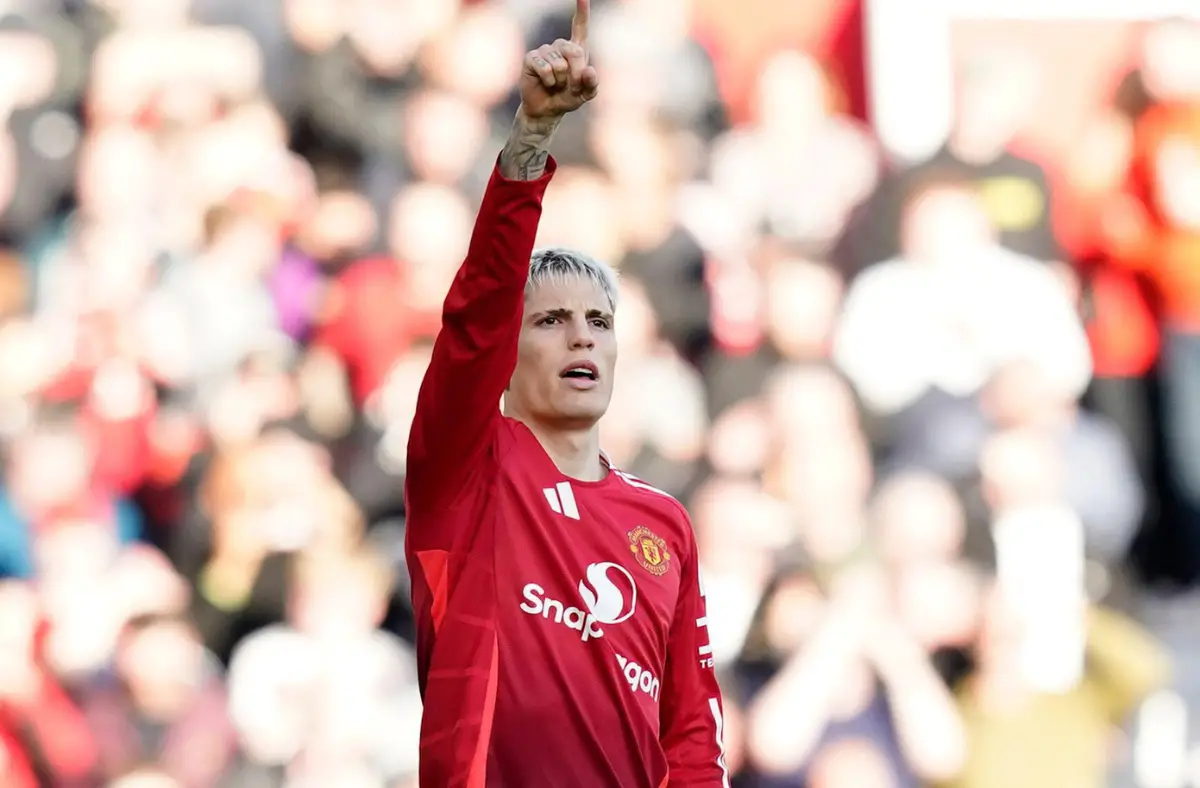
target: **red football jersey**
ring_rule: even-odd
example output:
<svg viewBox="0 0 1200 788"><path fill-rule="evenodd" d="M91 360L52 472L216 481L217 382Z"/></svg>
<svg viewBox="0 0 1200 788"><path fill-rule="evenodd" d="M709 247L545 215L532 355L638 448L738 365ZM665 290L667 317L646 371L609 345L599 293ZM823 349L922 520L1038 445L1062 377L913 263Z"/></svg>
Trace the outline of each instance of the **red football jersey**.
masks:
<svg viewBox="0 0 1200 788"><path fill-rule="evenodd" d="M675 499L614 468L598 483L565 478L524 424L501 416L498 403L515 367L525 288L544 191L556 167L551 161L543 178L530 182L508 181L495 171L483 200L468 254L446 299L441 331L421 390L409 446L407 552L418 624L419 668L425 707L421 736L420 786L429 788L728 788L723 758L721 697L712 667L694 536L685 510Z"/></svg>

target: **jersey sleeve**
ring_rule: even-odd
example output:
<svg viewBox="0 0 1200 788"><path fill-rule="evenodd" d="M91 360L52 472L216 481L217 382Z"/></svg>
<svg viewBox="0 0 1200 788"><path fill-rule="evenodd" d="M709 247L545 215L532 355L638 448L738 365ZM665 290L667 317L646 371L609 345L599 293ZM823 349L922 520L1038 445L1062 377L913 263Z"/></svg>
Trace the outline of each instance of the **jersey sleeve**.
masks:
<svg viewBox="0 0 1200 788"><path fill-rule="evenodd" d="M515 366L523 306L523 297L545 190L557 166L551 158L542 177L532 181L511 181L494 170L484 195L467 253L444 301L441 329L433 347L431 360L420 389L408 447L407 496L411 504L428 510L445 507L472 477L491 442L500 419L499 403Z"/></svg>
<svg viewBox="0 0 1200 788"><path fill-rule="evenodd" d="M688 559L680 564L683 575L667 648L667 658L661 705L661 741L669 766L668 788L729 788L729 779L725 763L723 703L715 673L707 629L707 613L695 542L688 527Z"/></svg>

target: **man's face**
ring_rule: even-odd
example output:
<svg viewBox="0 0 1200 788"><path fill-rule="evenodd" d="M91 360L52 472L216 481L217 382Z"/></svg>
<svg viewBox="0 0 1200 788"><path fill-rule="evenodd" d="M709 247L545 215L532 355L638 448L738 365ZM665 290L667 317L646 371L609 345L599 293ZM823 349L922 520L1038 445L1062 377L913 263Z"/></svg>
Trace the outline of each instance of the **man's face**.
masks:
<svg viewBox="0 0 1200 788"><path fill-rule="evenodd" d="M506 396L509 406L521 416L567 428L586 428L597 422L607 409L611 397L617 350L612 309L602 287L588 280L574 279L559 283L544 283L527 295L518 351L518 360Z"/></svg>

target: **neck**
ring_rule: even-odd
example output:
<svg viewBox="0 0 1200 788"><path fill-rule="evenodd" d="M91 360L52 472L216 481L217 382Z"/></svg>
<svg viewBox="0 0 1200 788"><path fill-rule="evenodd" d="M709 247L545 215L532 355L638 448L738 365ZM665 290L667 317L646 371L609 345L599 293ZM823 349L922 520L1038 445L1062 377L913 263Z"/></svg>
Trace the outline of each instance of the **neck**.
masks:
<svg viewBox="0 0 1200 788"><path fill-rule="evenodd" d="M566 430L546 427L531 421L524 421L560 472L573 479L586 482L599 481L607 475L608 470L600 459L599 431L596 425L583 430Z"/></svg>

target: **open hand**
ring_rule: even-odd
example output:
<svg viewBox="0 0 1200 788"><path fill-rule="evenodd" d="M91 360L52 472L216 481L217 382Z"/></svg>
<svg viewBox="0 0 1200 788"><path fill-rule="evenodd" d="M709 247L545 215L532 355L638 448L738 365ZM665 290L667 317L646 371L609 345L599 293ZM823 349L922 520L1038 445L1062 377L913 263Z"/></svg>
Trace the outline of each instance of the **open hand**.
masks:
<svg viewBox="0 0 1200 788"><path fill-rule="evenodd" d="M526 54L519 85L523 113L530 119L556 118L578 109L597 95L598 77L596 69L588 64L587 39L591 0L576 0L576 9L572 23L571 40L560 39Z"/></svg>

